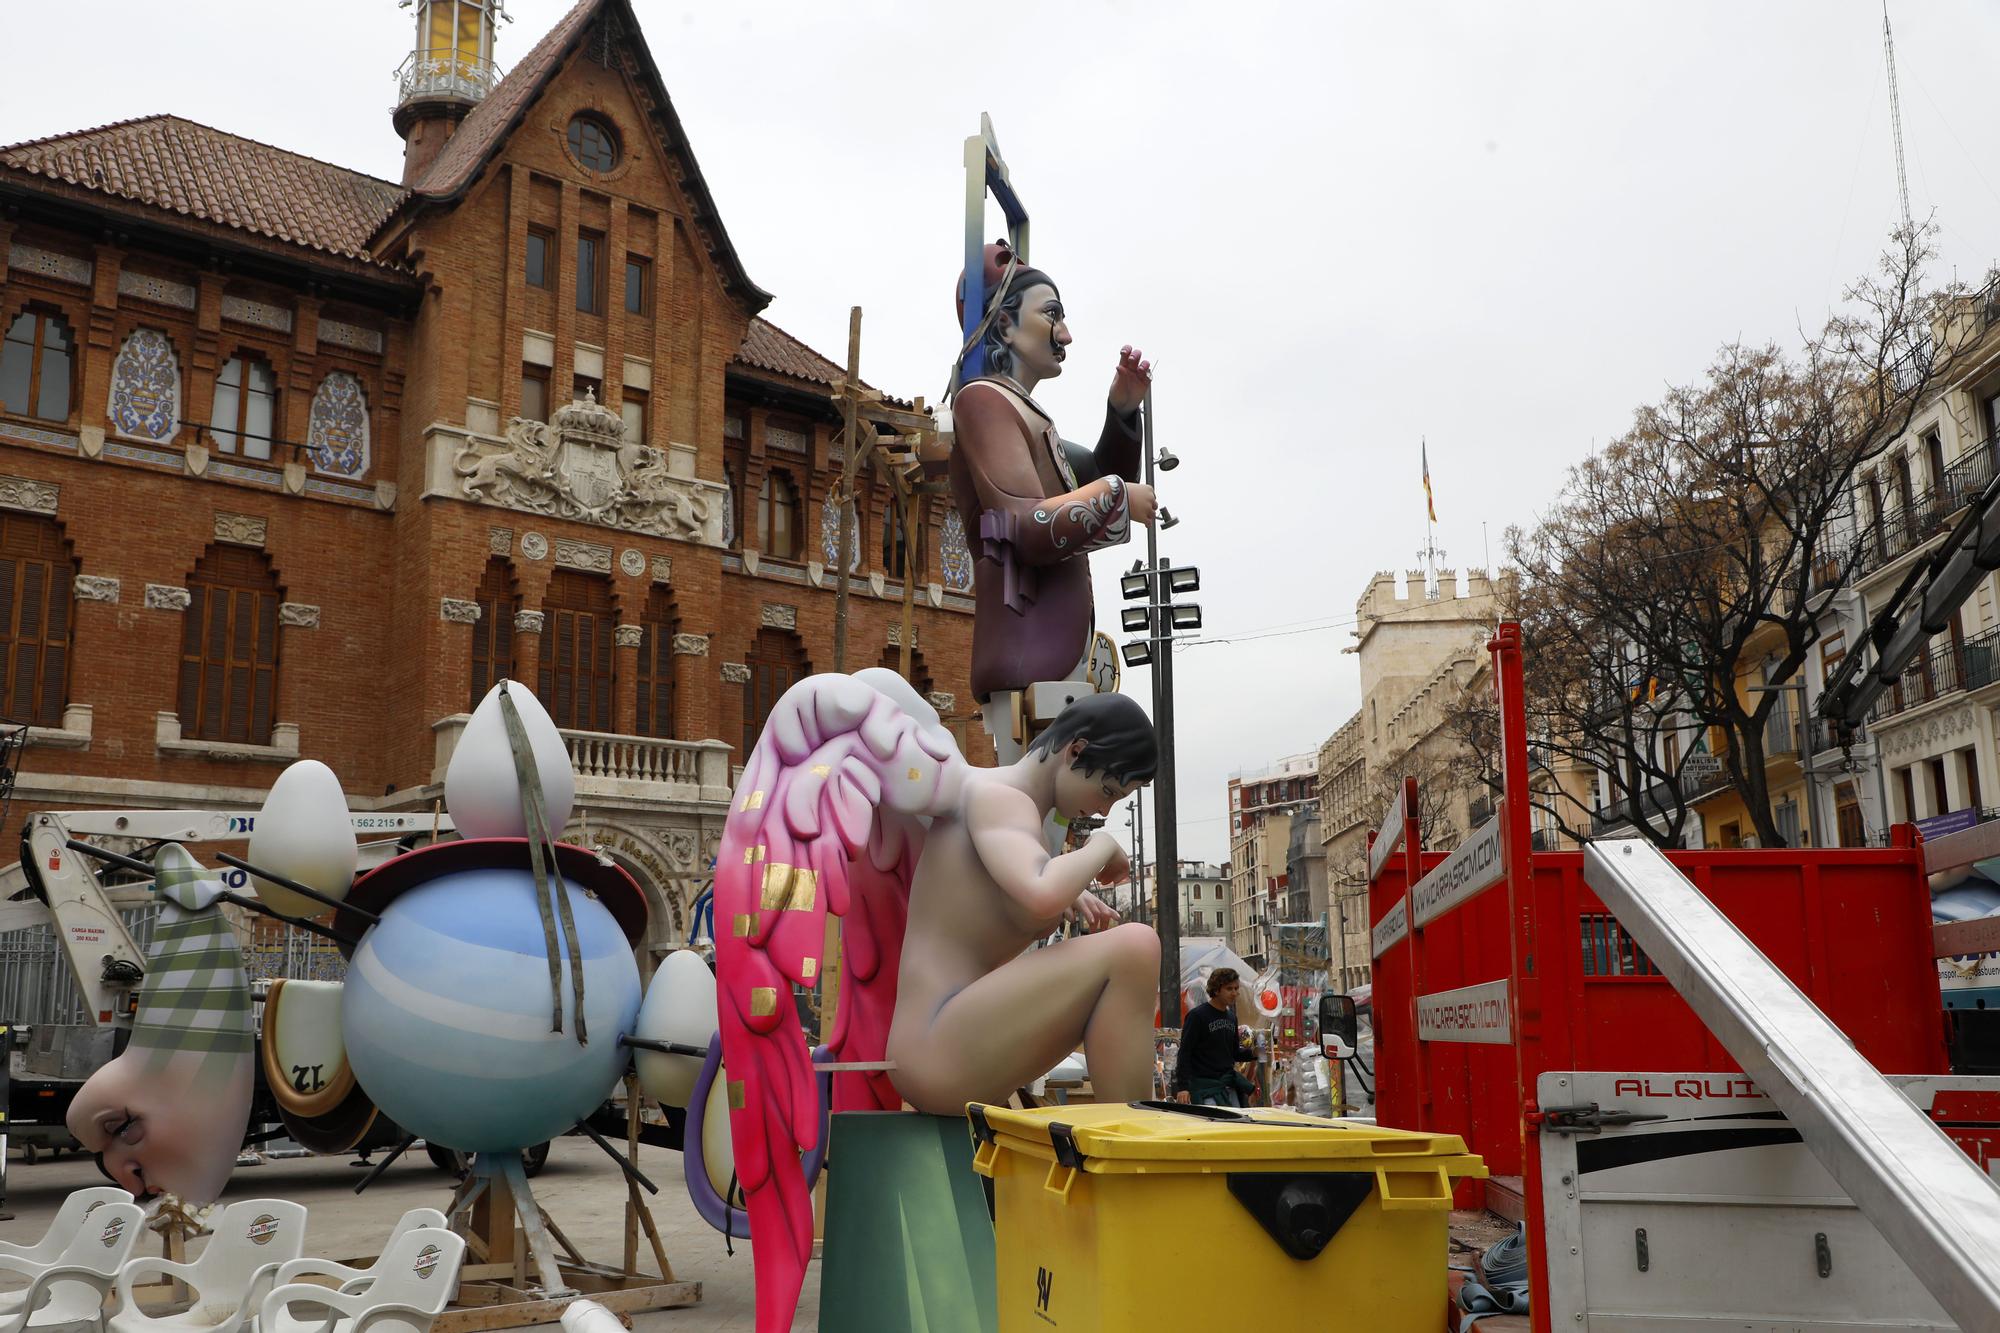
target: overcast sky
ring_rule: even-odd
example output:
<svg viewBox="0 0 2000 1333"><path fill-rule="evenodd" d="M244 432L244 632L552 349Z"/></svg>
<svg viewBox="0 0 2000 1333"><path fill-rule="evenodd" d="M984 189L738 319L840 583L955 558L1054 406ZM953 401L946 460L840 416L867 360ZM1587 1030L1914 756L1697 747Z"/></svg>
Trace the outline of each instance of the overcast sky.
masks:
<svg viewBox="0 0 2000 1333"><path fill-rule="evenodd" d="M961 258L963 140L987 111L1034 222L1033 259L1061 284L1076 341L1064 375L1039 395L1071 438L1094 439L1115 354L1128 341L1157 359L1157 437L1186 460L1162 488L1178 517L1164 554L1201 567L1208 640L1178 655L1181 855L1225 861L1227 776L1318 746L1359 704L1348 626L1372 571L1411 567L1425 538L1417 447L1427 437L1447 563L1474 567L1548 502L1566 466L1625 427L1635 406L1699 372L1723 339L1795 339L1873 259L1898 215L1877 0L1649 4L1029 3L1020 5L635 1L639 17L727 227L754 280L777 296L765 315L839 360L849 305L864 306L863 375L898 394L938 397L956 344L949 297ZM388 0L250 7L238 0L96 0L82 32L76 6L9 4L6 44L20 54L0 88L0 143L166 111L394 180L401 175L391 72L411 47L412 19ZM2000 8L1971 0L1893 4L1912 209L1940 221L1940 271L1980 275L2000 252L2000 161L1977 125L1991 122ZM568 7L564 0L511 0L497 55L510 67ZM1116 625L1118 553L1097 556L1100 621ZM1146 698L1146 672L1131 671L1126 689Z"/></svg>

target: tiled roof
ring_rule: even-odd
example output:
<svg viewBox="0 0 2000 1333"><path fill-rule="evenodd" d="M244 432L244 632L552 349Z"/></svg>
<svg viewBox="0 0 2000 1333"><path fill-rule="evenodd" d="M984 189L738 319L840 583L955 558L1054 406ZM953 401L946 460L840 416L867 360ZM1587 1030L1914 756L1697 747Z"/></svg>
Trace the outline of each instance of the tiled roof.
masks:
<svg viewBox="0 0 2000 1333"><path fill-rule="evenodd" d="M798 339L761 317L752 319L735 359L745 365L829 387L837 385L844 376L844 368L820 354Z"/></svg>
<svg viewBox="0 0 2000 1333"><path fill-rule="evenodd" d="M144 204L214 224L355 259L370 260L367 243L377 225L405 195L399 185L169 115L157 115L0 148L0 166Z"/></svg>

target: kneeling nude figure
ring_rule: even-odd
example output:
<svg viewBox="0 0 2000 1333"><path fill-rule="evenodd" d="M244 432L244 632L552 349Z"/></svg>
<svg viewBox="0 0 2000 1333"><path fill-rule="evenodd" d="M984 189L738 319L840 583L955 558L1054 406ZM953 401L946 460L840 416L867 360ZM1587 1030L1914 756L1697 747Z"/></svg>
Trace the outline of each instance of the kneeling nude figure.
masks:
<svg viewBox="0 0 2000 1333"><path fill-rule="evenodd" d="M1157 761L1154 732L1136 703L1120 694L1089 696L1067 709L1012 766L969 772L958 812L934 819L911 891L905 947L888 1045L895 1087L917 1110L960 1115L969 1101L1002 1102L1083 1045L1095 1095L1102 1101L1128 1101L1149 1095L1153 1077L1152 1017L1158 995L1159 937L1147 926L1124 923L1087 887L1128 874L1127 854L1100 828L1077 850L1050 856L1043 833L1051 812L1069 819L1100 816L1151 779ZM1073 914L1093 931L1044 949L1025 951Z"/></svg>
<svg viewBox="0 0 2000 1333"><path fill-rule="evenodd" d="M736 1177L744 1192L755 1259L760 1333L788 1329L813 1241L812 1188L801 1161L820 1145L822 1098L792 994L819 981L829 911L843 919L839 994L823 1052L851 1068L830 1074L833 1110L917 1110L958 1117L969 1101L1001 1101L1083 1044L1098 1098L1128 1101L1148 1094L1153 1060L1151 1029L1160 956L1152 930L1123 924L1086 887L1127 873L1125 853L1101 830L1076 851L1051 856L1043 839L1049 816L1096 817L1152 779L1158 754L1152 726L1139 705L1120 694L1093 695L1070 705L1017 763L988 771L967 766L934 709L893 671L807 677L779 699L747 761L723 831L716 871L718 1017ZM1038 951L1027 948L1073 915L1093 931Z"/></svg>

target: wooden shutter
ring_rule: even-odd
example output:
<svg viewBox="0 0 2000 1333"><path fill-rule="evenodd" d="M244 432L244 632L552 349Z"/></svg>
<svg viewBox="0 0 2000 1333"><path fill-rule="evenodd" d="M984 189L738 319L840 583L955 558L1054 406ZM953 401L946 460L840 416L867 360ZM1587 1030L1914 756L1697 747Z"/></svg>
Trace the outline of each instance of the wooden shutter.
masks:
<svg viewBox="0 0 2000 1333"><path fill-rule="evenodd" d="M275 712L278 669L278 609L283 595L264 553L246 548L217 545L209 548L189 579L190 604L185 616L178 708L184 737L252 744L269 744Z"/></svg>
<svg viewBox="0 0 2000 1333"><path fill-rule="evenodd" d="M50 518L9 513L0 516L0 686L0 705L7 721L58 728L66 705L72 622L71 605L75 567L57 524Z"/></svg>
<svg viewBox="0 0 2000 1333"><path fill-rule="evenodd" d="M650 593L642 622L642 637L639 652L636 728L639 735L666 738L674 737L676 718L671 640L678 631L678 620L670 591L664 587L655 586Z"/></svg>
<svg viewBox="0 0 2000 1333"><path fill-rule="evenodd" d="M520 606L511 566L504 558L489 559L476 596L481 615L473 626L470 680L470 701L468 711L477 707L491 688L501 680L512 677L516 670L514 655L514 617Z"/></svg>
<svg viewBox="0 0 2000 1333"><path fill-rule="evenodd" d="M560 570L553 576L544 602L545 622L541 645L539 696L559 728L608 732L613 728L613 639L614 619L609 581L572 570Z"/></svg>
<svg viewBox="0 0 2000 1333"><path fill-rule="evenodd" d="M811 671L797 636L783 630L765 628L760 630L749 655L751 678L746 690L743 745L739 760L748 755L759 737L773 707L787 689Z"/></svg>

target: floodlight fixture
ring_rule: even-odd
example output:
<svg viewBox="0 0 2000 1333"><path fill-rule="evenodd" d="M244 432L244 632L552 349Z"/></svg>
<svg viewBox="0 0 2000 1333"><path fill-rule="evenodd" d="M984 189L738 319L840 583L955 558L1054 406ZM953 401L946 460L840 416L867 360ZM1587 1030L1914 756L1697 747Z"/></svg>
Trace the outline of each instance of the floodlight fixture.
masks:
<svg viewBox="0 0 2000 1333"><path fill-rule="evenodd" d="M1150 631L1150 617L1148 608L1142 606L1122 607L1121 616L1122 627L1125 632L1144 634Z"/></svg>
<svg viewBox="0 0 2000 1333"><path fill-rule="evenodd" d="M1202 628L1203 624L1201 607L1197 604L1177 604L1170 607L1172 627L1176 630L1193 630Z"/></svg>
<svg viewBox="0 0 2000 1333"><path fill-rule="evenodd" d="M1160 529L1170 529L1176 526L1181 521L1163 506L1158 510L1159 524Z"/></svg>
<svg viewBox="0 0 2000 1333"><path fill-rule="evenodd" d="M1194 567L1175 567L1168 571L1170 592L1175 595L1195 592L1200 589L1200 571Z"/></svg>
<svg viewBox="0 0 2000 1333"><path fill-rule="evenodd" d="M1122 645L1122 655L1127 666L1148 666L1152 660L1152 651L1150 646L1145 640L1135 640Z"/></svg>
<svg viewBox="0 0 2000 1333"><path fill-rule="evenodd" d="M1150 594L1151 573L1143 571L1143 566L1136 563L1133 571L1121 576L1120 581L1122 596L1127 600L1145 597Z"/></svg>
<svg viewBox="0 0 2000 1333"><path fill-rule="evenodd" d="M1156 452L1155 464L1159 471L1170 471L1176 468L1180 461L1177 456L1167 449L1162 449Z"/></svg>

